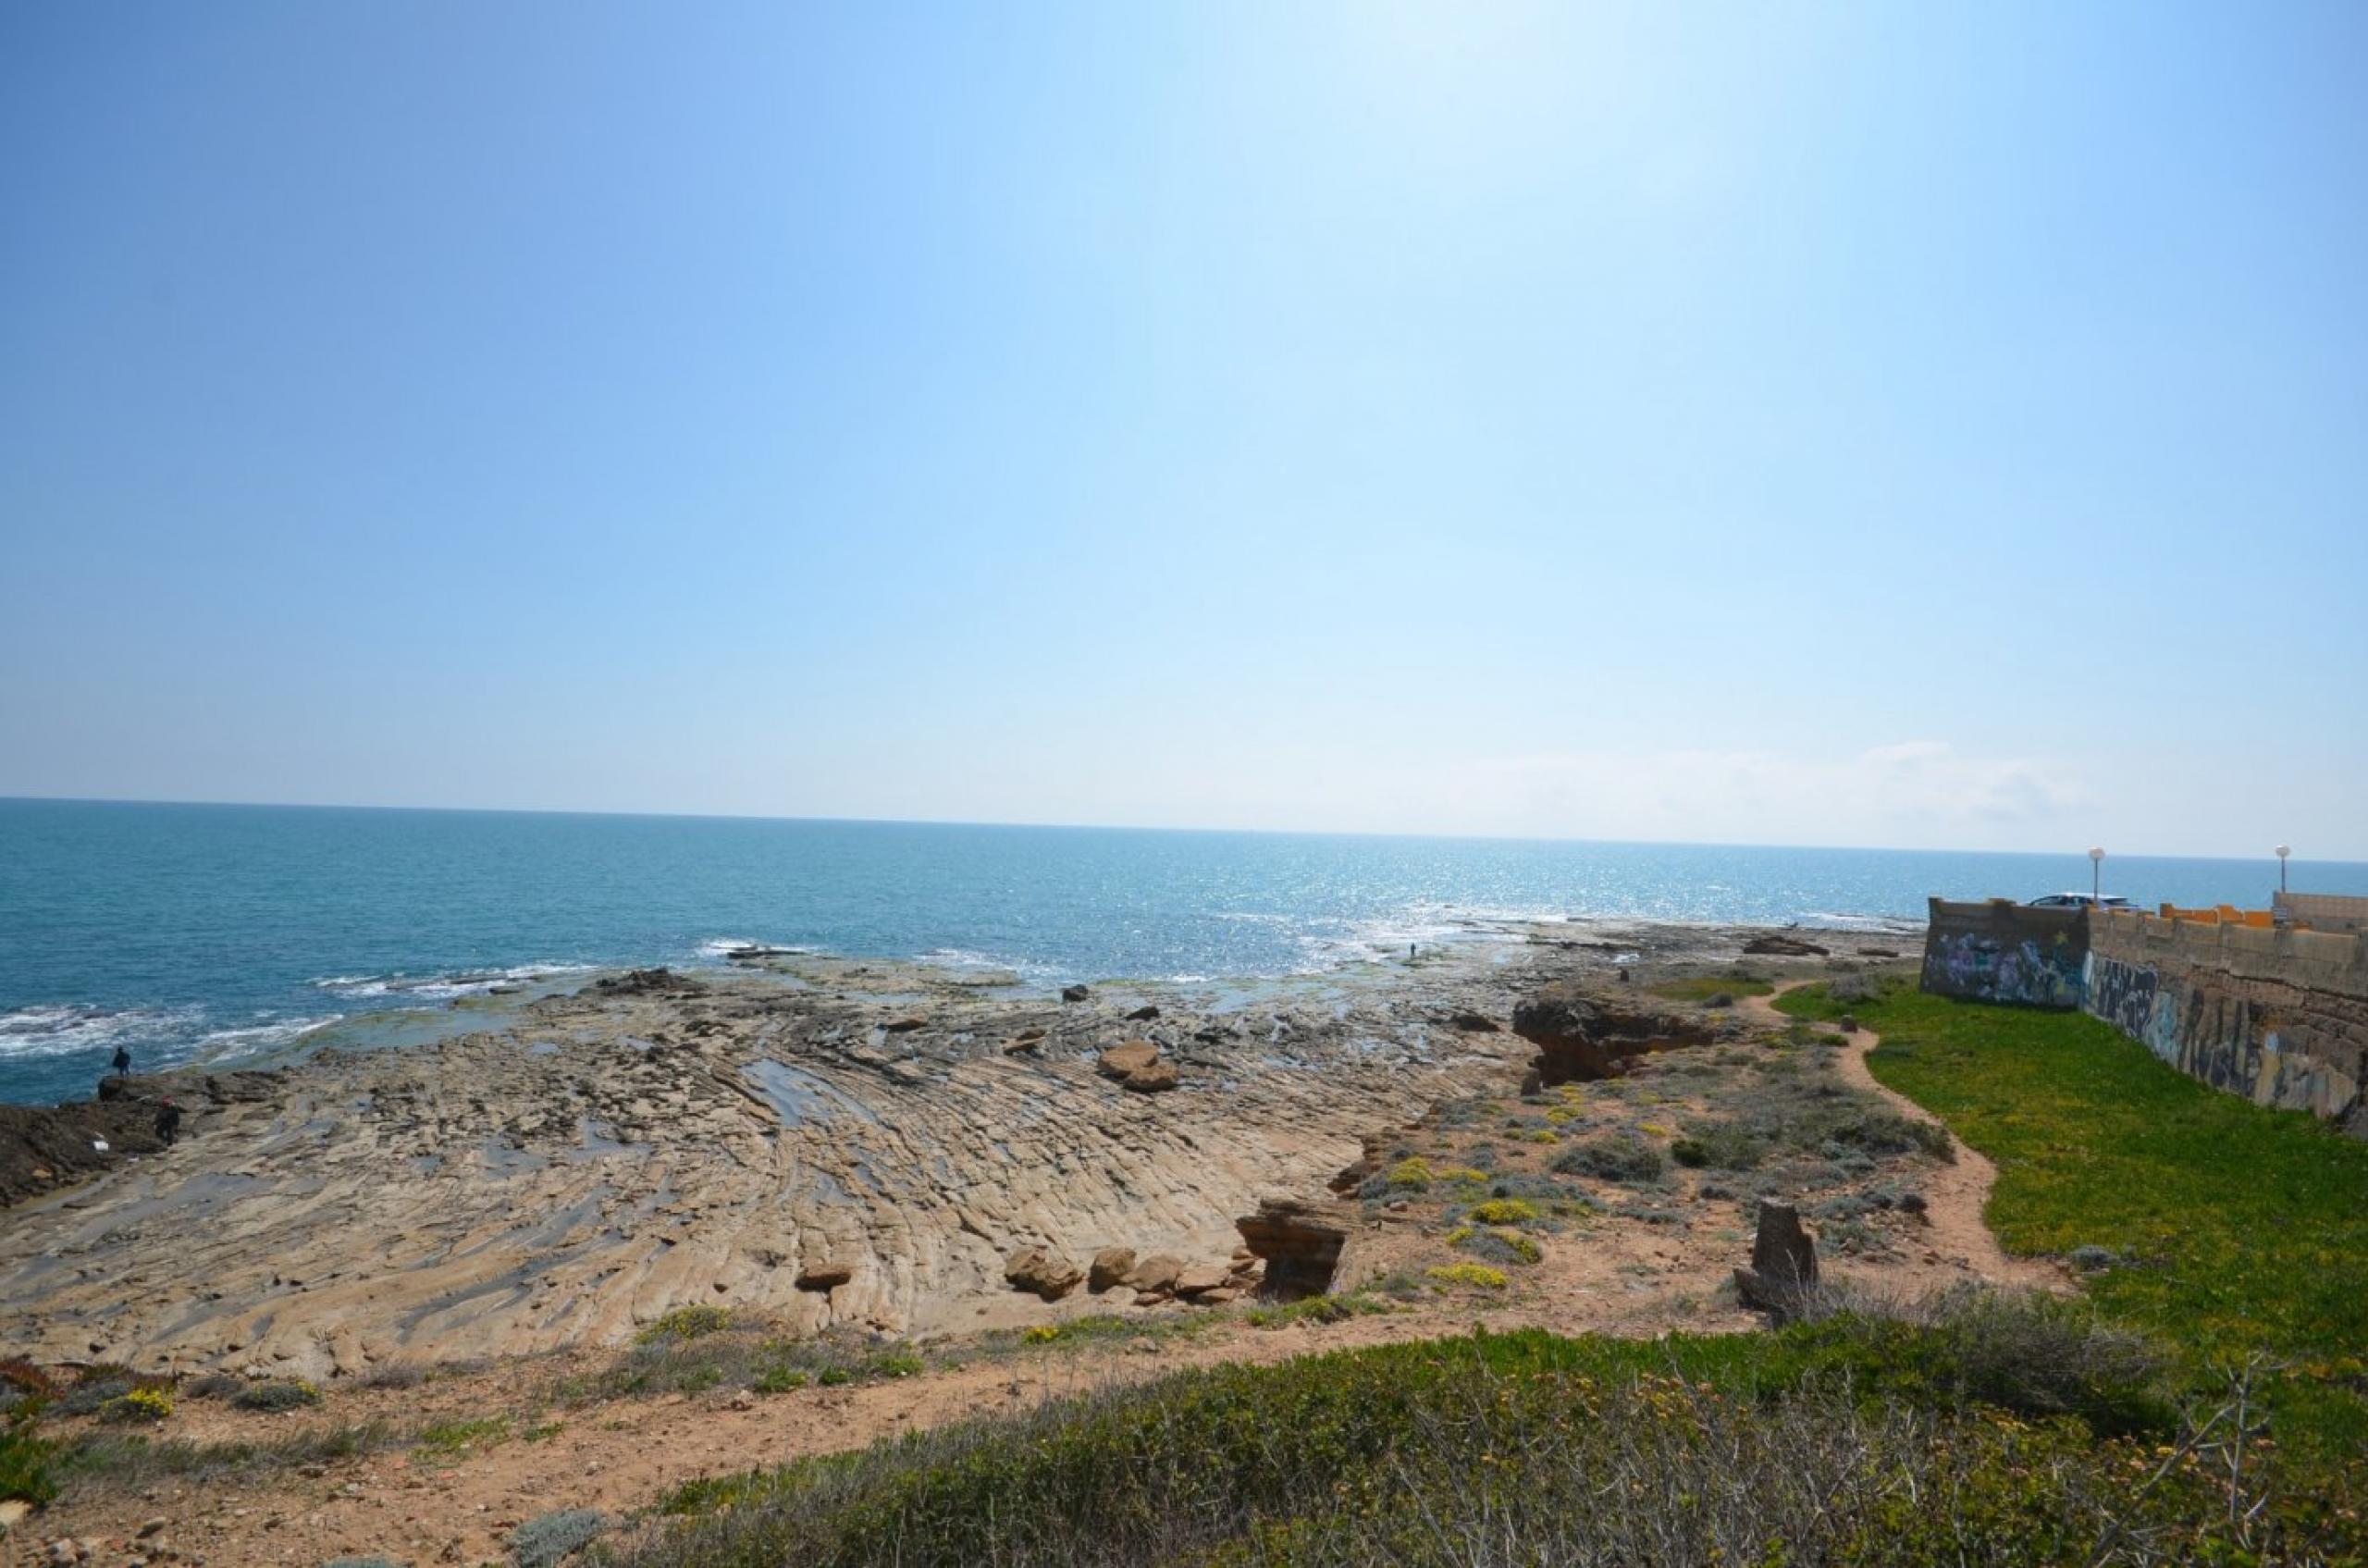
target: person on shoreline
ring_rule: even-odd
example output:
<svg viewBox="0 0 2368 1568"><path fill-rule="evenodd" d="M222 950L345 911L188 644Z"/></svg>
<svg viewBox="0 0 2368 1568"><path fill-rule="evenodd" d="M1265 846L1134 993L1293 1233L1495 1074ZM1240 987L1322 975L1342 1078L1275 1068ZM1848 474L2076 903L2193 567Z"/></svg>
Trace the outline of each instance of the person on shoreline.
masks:
<svg viewBox="0 0 2368 1568"><path fill-rule="evenodd" d="M127 1045L119 1044L114 1054L112 1061L112 1069L115 1076L128 1076L131 1064L131 1056Z"/></svg>
<svg viewBox="0 0 2368 1568"><path fill-rule="evenodd" d="M162 1101L156 1117L155 1132L166 1146L170 1147L176 1143L182 1113L175 1101L168 1097Z"/></svg>

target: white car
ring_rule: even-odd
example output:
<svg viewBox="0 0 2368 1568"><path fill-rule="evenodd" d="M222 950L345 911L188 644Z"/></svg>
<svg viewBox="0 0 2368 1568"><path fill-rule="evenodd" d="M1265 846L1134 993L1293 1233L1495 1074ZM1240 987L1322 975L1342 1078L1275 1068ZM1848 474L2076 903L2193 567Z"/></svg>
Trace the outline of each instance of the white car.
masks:
<svg viewBox="0 0 2368 1568"><path fill-rule="evenodd" d="M2027 901L2027 907L2094 907L2108 910L2137 911L2140 907L2131 899L2121 895L2096 895L2066 892L2040 896Z"/></svg>

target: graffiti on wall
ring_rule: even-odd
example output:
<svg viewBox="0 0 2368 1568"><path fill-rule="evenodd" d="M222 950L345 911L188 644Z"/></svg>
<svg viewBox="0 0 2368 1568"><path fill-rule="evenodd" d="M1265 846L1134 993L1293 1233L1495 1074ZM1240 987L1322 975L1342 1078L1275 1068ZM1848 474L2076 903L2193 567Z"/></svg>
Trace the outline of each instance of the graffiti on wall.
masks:
<svg viewBox="0 0 2368 1568"><path fill-rule="evenodd" d="M2028 936L2017 941L1980 932L1959 932L1936 937L1927 947L1923 989L1946 995L2049 1007L2078 1006L2083 995L2082 966L2084 957L2062 933L2048 941Z"/></svg>
<svg viewBox="0 0 2368 1568"><path fill-rule="evenodd" d="M2175 1067L2189 1067L2182 1060L2181 1005L2176 987L2163 983L2155 968L2092 955L2089 969L2087 1010L2147 1045L2159 1058Z"/></svg>

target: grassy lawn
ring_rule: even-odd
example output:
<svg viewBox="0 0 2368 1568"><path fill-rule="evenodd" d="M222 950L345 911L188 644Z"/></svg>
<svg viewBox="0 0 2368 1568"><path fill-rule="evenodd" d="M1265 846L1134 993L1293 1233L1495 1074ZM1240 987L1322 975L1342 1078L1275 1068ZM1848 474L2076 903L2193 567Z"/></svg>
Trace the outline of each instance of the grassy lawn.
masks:
<svg viewBox="0 0 2368 1568"><path fill-rule="evenodd" d="M2090 1294L2110 1316L2157 1334L2200 1374L2257 1352L2286 1365L2272 1392L2281 1440L2310 1464L2362 1464L2368 1444L2368 1143L2344 1137L2303 1113L2267 1110L2185 1077L2106 1024L2088 1017L1952 1001L1902 989L1847 1009L1883 1037L1868 1064L1879 1080L1931 1110L2000 1167L1988 1218L2004 1245L2016 1253L2069 1255L2078 1248L2103 1248L2117 1260L2087 1277ZM1843 1010L1817 993L1793 993L1778 1005L1796 1017L1832 1017Z"/></svg>

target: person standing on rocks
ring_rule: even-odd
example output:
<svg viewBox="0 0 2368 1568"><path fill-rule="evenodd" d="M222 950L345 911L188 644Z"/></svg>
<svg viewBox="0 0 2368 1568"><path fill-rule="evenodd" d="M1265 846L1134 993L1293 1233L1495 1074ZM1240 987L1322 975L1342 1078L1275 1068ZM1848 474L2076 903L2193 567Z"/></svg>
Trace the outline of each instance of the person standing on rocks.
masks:
<svg viewBox="0 0 2368 1568"><path fill-rule="evenodd" d="M117 1077L129 1075L131 1064L131 1056L127 1045L119 1044L114 1054L112 1060L112 1071Z"/></svg>
<svg viewBox="0 0 2368 1568"><path fill-rule="evenodd" d="M156 1134L166 1147L174 1146L183 1113L174 1100L166 1097L162 1102L157 1114L155 1125Z"/></svg>

